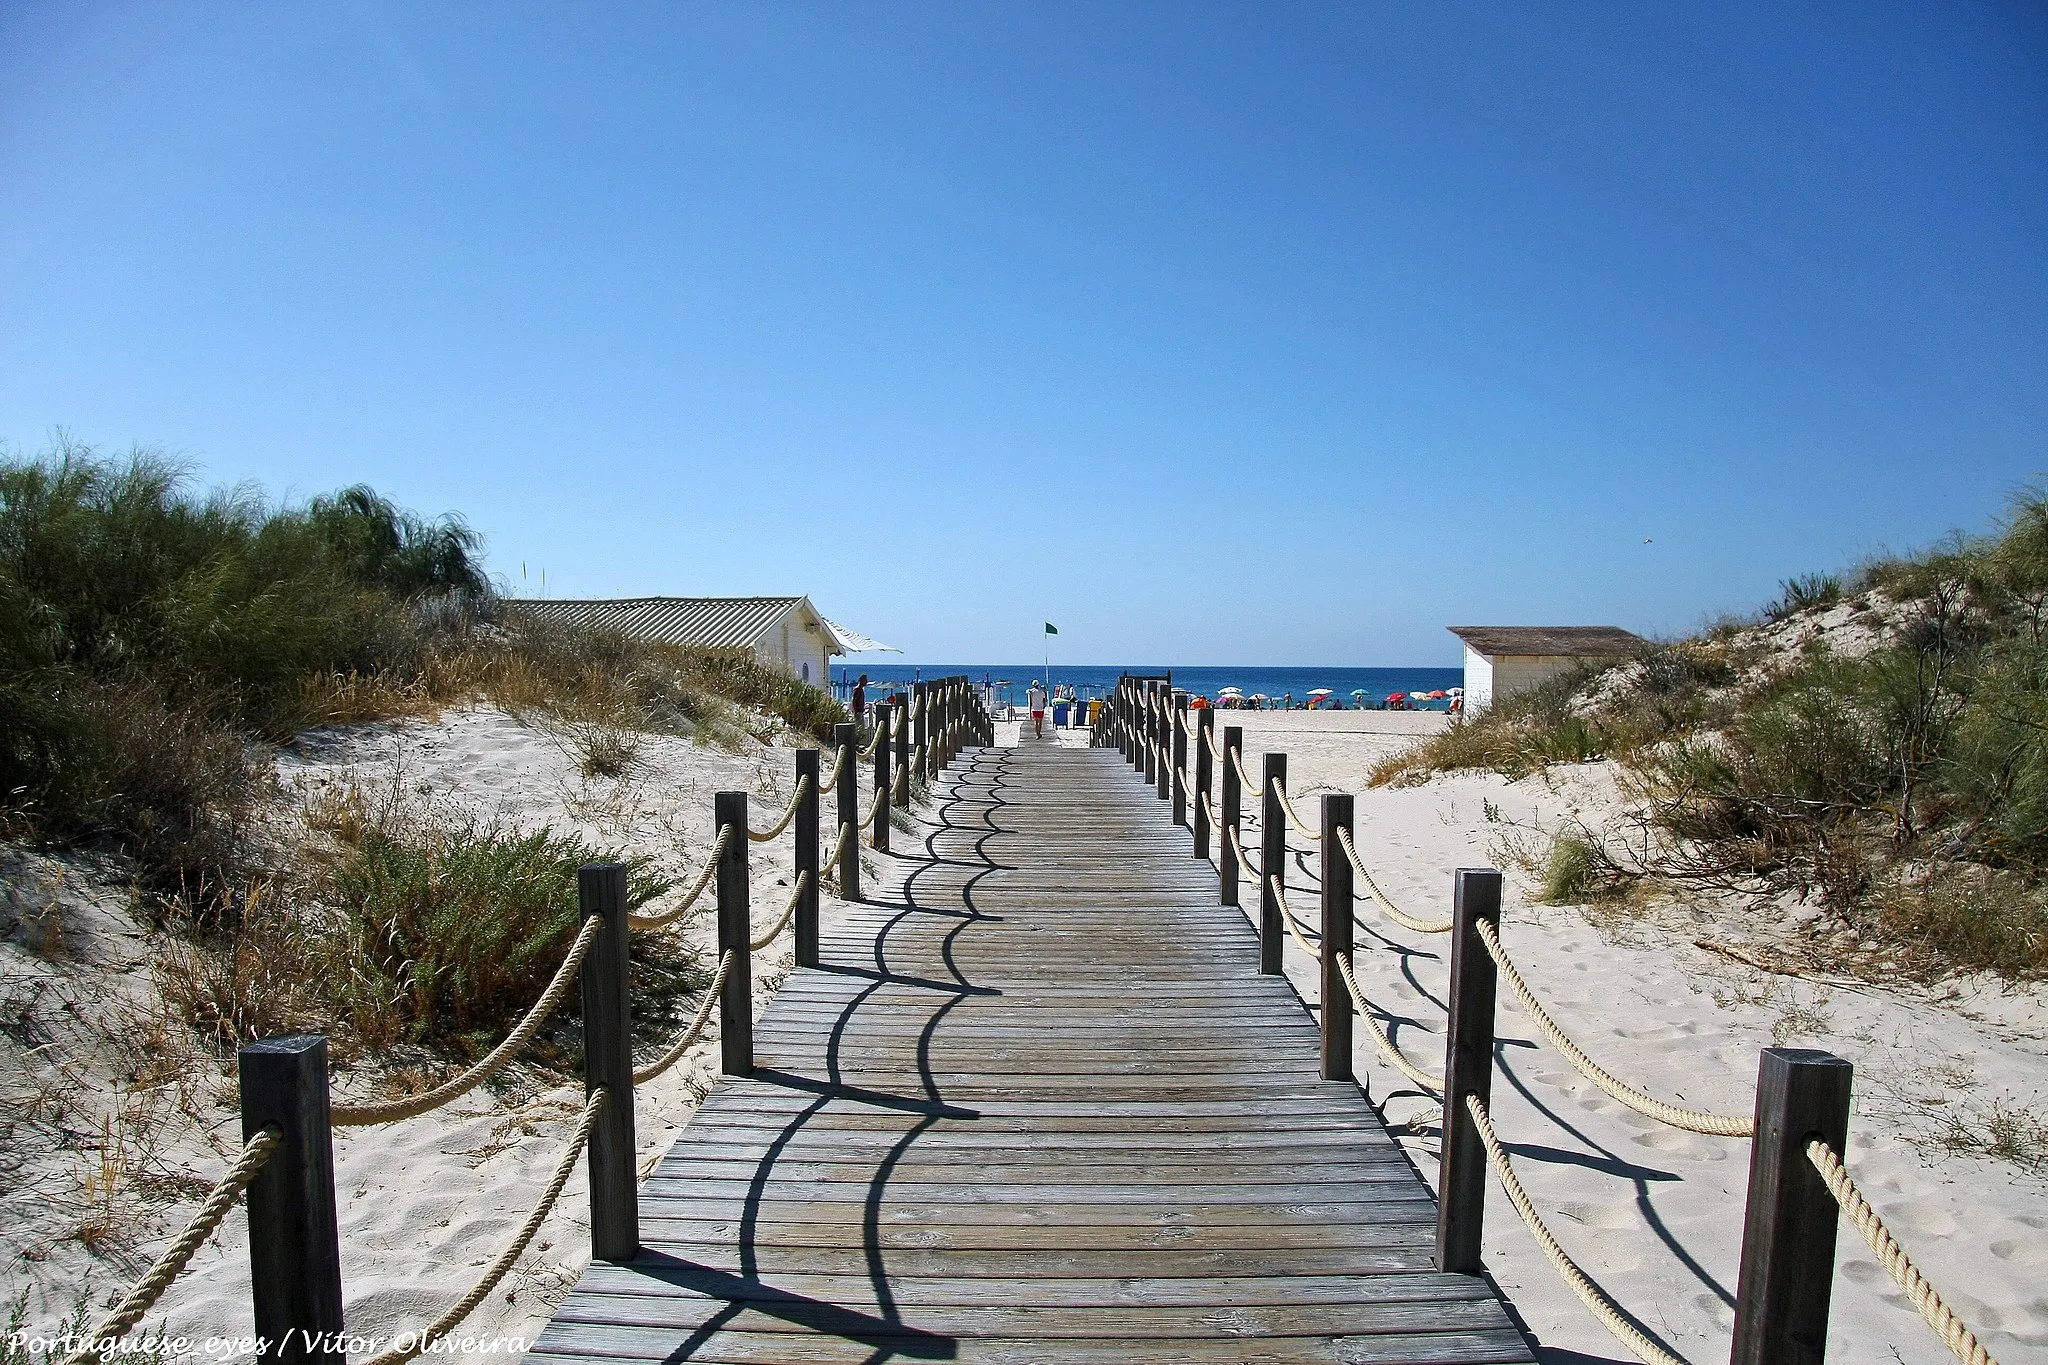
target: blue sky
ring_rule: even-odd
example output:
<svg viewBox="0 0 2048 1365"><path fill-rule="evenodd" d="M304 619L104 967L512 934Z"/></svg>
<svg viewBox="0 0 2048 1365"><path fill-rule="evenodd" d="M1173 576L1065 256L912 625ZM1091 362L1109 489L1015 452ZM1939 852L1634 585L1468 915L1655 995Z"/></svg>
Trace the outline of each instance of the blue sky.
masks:
<svg viewBox="0 0 2048 1365"><path fill-rule="evenodd" d="M47 450L55 430L110 452L151 444L190 459L206 482L250 481L295 497L362 480L424 512L460 509L487 537L496 572L557 596L790 592L924 660L1036 658L1046 618L1071 662L1395 665L1456 662L1447 623L1612 623L1663 634L1771 597L1782 577L1983 525L2048 456L2048 12L2033 4L1373 4L89 5L10 1L0 24L0 437L17 456Z"/></svg>

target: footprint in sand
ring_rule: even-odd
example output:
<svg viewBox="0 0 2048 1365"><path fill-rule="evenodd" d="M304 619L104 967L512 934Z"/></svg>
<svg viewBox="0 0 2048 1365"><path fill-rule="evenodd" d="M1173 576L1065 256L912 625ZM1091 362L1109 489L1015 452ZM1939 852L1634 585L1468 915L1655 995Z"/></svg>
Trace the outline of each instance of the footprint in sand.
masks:
<svg viewBox="0 0 2048 1365"><path fill-rule="evenodd" d="M2048 1246L2028 1240L2006 1239L1989 1244L1988 1249L1994 1257L2012 1264L2026 1266L2048 1265Z"/></svg>
<svg viewBox="0 0 2048 1365"><path fill-rule="evenodd" d="M1726 1161L1728 1154L1724 1144L1709 1143L1682 1131L1662 1127L1633 1136L1631 1142L1661 1152L1707 1162Z"/></svg>
<svg viewBox="0 0 2048 1365"><path fill-rule="evenodd" d="M1880 1214L1887 1223L1895 1228L1906 1227L1928 1235L1944 1237L1952 1235L1958 1228L1954 1219L1946 1210L1910 1199L1886 1206Z"/></svg>
<svg viewBox="0 0 2048 1365"><path fill-rule="evenodd" d="M1561 1202L1557 1207L1559 1214L1584 1226L1605 1230L1623 1230L1638 1227L1642 1219L1631 1206L1607 1203Z"/></svg>

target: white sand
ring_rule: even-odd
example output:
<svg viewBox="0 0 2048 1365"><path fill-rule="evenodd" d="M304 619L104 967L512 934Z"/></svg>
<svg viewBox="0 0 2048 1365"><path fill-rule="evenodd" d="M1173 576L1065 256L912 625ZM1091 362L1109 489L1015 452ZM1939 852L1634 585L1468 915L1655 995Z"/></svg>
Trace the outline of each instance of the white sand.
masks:
<svg viewBox="0 0 2048 1365"><path fill-rule="evenodd" d="M1972 982L1937 991L1802 981L1753 971L1691 945L1728 927L1680 910L1596 926L1577 910L1531 906L1511 876L1503 935L1561 1021L1609 1067L1658 1095L1725 1112L1747 1112L1758 1050L1776 1040L1835 1050L1859 1068L1850 1167L1916 1259L2004 1362L2048 1359L2048 1179L1987 1155L1946 1151L1935 1139L1948 1114L1983 1132L1996 1106L2048 1112L2048 1010L2041 995ZM1726 1358L1746 1165L1746 1143L1680 1134L1633 1115L1577 1077L1504 1001L1498 1018L1507 1058L1494 1090L1497 1121L1556 1232L1593 1275L1680 1353L1698 1362ZM336 1150L348 1323L373 1337L426 1322L462 1291L515 1230L555 1163L581 1088L527 1082L385 1130L341 1131ZM667 857L693 870L709 844L713 790L746 787L776 810L790 789L791 753L757 746L738 756L666 739L648 741L645 769L628 783L586 782L549 737L492 711L328 738L281 765L287 788L339 781L390 782ZM1493 862L1503 820L1530 823L1614 809L1611 777L1599 764L1514 784L1492 777L1441 778L1419 789L1367 791L1370 762L1444 721L1428 714L1220 714L1246 728L1248 756L1272 747L1289 753L1291 788L1310 805L1317 790L1356 790L1361 851L1389 894L1421 915L1446 914L1452 868ZM126 1247L97 1262L63 1232L76 1223L85 1142L8 1175L6 1292L30 1285L30 1321L46 1326L65 1311L89 1268L96 1301L127 1287L194 1207L191 1195L156 1201ZM1503 1198L1490 1190L1487 1262L1534 1334L1562 1362L1626 1357L1558 1282ZM77 868L55 891L77 955L46 959L5 943L9 979L39 974L76 990L135 989L146 939ZM1832 1358L1933 1364L1949 1357L1847 1227L1839 1250ZM464 1331L532 1338L588 1258L581 1166L532 1250ZM1424 1067L1440 1067L1444 946L1385 924L1384 952L1359 952L1366 992L1412 1023L1397 1034ZM147 1322L200 1337L250 1330L244 1224L235 1213ZM709 1044L639 1095L642 1153L664 1150L712 1076ZM1438 1107L1406 1089L1364 1040L1358 1070L1432 1181ZM159 1094L155 1124L162 1168L214 1175L224 1166L203 1132ZM757 921L779 913L789 882L787 838L755 849ZM219 1150L232 1150L231 1087L201 1080L186 1096ZM90 1138L108 1101L82 1060L69 1128ZM1313 1000L1309 962L1289 946L1289 976ZM36 1055L37 1075L55 1076L63 1046ZM1311 887L1313 855L1289 879Z"/></svg>
<svg viewBox="0 0 2048 1365"><path fill-rule="evenodd" d="M1695 938L1741 938L1734 916L1678 908L1596 925L1581 910L1530 905L1527 885L1508 876L1502 939L1556 1019L1603 1065L1654 1095L1715 1112L1750 1112L1759 1049L1777 1042L1831 1050L1857 1067L1849 1156L1850 1171L1923 1271L2005 1364L2048 1359L2048 1174L1938 1142L1950 1115L1981 1135L1999 1108L2048 1115L2048 993L1972 980L1932 989L1799 980L1755 970L1693 946ZM1503 988L1497 1023L1505 1054L1492 1091L1497 1124L1551 1229L1588 1272L1682 1357L1701 1362L1727 1358L1747 1171L1747 1142L1694 1136L1639 1117L1593 1087L1539 1039ZM1389 896L1418 918L1448 918L1453 868L1499 864L1504 821L1551 826L1574 812L1596 824L1619 807L1608 765L1588 765L1514 783L1492 776L1439 777L1421 788L1369 790L1369 766L1442 717L1363 712L1314 716L1298 713L1219 713L1218 723L1244 725L1248 770L1267 749L1287 752L1291 794L1307 820L1318 791L1354 791L1360 854ZM1558 1280L1496 1185L1488 1190L1486 1261L1539 1341L1565 1360L1630 1358ZM1830 1359L1934 1364L1952 1358L1845 1222L1838 1243ZM1358 951L1364 992L1407 1021L1395 1036L1426 1070L1441 1071L1447 965L1443 936L1415 936L1390 922L1361 893L1359 916L1384 932L1379 952ZM1384 1062L1361 1026L1358 1071L1433 1185L1440 1111ZM1318 995L1310 960L1290 942L1287 971L1308 1000ZM1312 852L1288 869L1292 885L1318 886ZM1314 894L1293 901L1313 920Z"/></svg>
<svg viewBox="0 0 2048 1365"><path fill-rule="evenodd" d="M460 1296L514 1234L550 1177L581 1103L581 1086L538 1083L530 1073L504 1088L478 1090L438 1112L382 1128L336 1130L335 1153L346 1322L359 1337L380 1337L426 1324ZM648 737L640 768L625 781L585 781L561 744L543 732L489 709L450 712L440 721L315 734L279 761L279 778L287 797L353 781L374 792L396 785L419 799L445 799L528 828L549 824L601 843L656 855L673 870L694 873L711 844L713 792L741 788L757 796L755 826L769 825L793 789L793 752L751 743L738 755L671 738ZM60 1197L0 1232L8 1254L4 1293L29 1289L29 1323L45 1329L68 1313L89 1274L95 1317L142 1273L196 1207L196 1197L156 1198L127 1186L118 1203L139 1215L127 1238L94 1258L72 1237L82 1206L77 1181L96 1159L75 1149L56 1153L40 1176ZM464 1334L532 1339L588 1261L587 1177L580 1160L557 1207L513 1272L460 1330ZM252 1331L246 1224L238 1209L149 1316L144 1327L199 1339ZM213 1076L191 1086L195 1122L163 1107L151 1129L160 1167L215 1180L238 1145L232 1079ZM715 1077L715 1028L712 1037L635 1097L642 1162L667 1148ZM129 944L122 981L141 995L150 953L131 918L106 910L120 895L105 887L98 899L73 895L65 910L76 941ZM787 903L791 849L789 833L752 848L756 920L765 928ZM103 1086L80 1089L71 1123L96 1145L100 1116L116 1103ZM6 943L8 969L68 971L88 991L96 980L77 958L46 961ZM754 957L758 1006L788 968L787 954L772 950ZM712 960L708 894L687 935ZM333 1081L338 1098L367 1095L364 1079L342 1072ZM87 909L108 923L88 941ZM72 1066L82 1077L93 1065L83 1057ZM822 907L828 922L838 905L827 896ZM504 1361L518 1352L477 1352Z"/></svg>

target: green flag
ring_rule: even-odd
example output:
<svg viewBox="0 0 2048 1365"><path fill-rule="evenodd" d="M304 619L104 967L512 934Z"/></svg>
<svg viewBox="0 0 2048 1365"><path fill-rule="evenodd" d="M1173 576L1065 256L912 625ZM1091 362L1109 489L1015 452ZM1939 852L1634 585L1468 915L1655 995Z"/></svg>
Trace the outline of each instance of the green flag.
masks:
<svg viewBox="0 0 2048 1365"><path fill-rule="evenodd" d="M1056 627L1048 621L1045 625L1045 633L1049 635L1055 635L1059 633Z"/></svg>

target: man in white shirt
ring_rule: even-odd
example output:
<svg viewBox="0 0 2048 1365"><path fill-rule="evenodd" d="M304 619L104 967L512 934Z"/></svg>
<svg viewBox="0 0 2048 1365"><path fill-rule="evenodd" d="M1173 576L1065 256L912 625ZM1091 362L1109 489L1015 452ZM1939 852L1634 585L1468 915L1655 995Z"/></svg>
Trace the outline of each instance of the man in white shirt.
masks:
<svg viewBox="0 0 2048 1365"><path fill-rule="evenodd" d="M1043 687L1034 682L1028 690L1028 705L1033 720L1035 737L1042 738L1047 694Z"/></svg>

